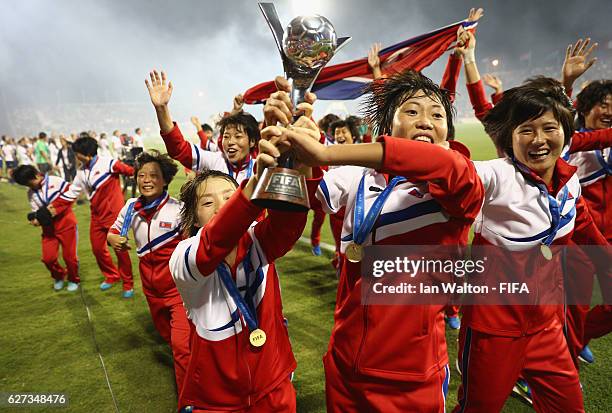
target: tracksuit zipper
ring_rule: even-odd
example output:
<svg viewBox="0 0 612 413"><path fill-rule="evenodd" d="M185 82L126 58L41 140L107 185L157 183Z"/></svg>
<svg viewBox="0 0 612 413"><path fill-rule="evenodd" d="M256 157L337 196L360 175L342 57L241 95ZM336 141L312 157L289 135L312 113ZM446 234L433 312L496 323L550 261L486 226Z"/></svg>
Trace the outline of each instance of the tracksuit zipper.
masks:
<svg viewBox="0 0 612 413"><path fill-rule="evenodd" d="M368 326L368 304L367 306L370 290L369 288L365 297L365 302L363 305L363 333L358 352L357 353L355 361L354 372L358 373L359 368L359 364L363 348L364 347L367 334ZM371 245L375 245L376 233L376 228L373 228L371 235ZM363 285L363 274L362 276L362 283Z"/></svg>

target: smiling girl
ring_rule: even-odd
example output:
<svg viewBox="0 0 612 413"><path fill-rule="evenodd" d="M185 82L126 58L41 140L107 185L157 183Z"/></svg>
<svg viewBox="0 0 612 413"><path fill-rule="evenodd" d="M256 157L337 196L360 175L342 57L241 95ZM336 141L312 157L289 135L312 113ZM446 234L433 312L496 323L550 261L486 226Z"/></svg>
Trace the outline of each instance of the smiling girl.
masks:
<svg viewBox="0 0 612 413"><path fill-rule="evenodd" d="M240 186L232 176L216 170L204 170L181 188L181 200L184 204L181 214L181 228L186 239L179 243L170 260L170 269L185 306L192 331L190 360L179 403L183 411L208 411L295 412L295 392L289 378L296 366L283 317L279 281L274 262L291 249L303 231L306 221L306 213L284 212L269 209L263 221L255 222L263 211L249 201L263 169L277 165L275 159L281 154L273 143L279 138L271 137L270 141L260 140L255 173ZM319 133L315 124L302 116L302 122L309 124L309 139L319 139ZM311 197L319 181L307 180ZM270 130L279 132L274 126L261 132L265 137ZM301 172L310 177L310 168L302 168Z"/></svg>
<svg viewBox="0 0 612 413"><path fill-rule="evenodd" d="M475 163L485 189L485 199L474 229L474 245L501 247L499 251L524 251L526 254L513 254L511 258L501 252L485 275L510 274L516 279L527 277L537 281L538 288L535 292L543 297L557 289L563 298L563 276L560 263L560 254L553 254L550 246L567 245L571 239L582 245L608 245L595 226L584 201L575 168L559 157L573 133L573 109L570 101L560 86L543 90L527 85L508 90L484 120L486 131L507 154L507 158ZM483 305L465 306L460 339L459 361L462 367L462 384L459 389L459 404L455 412L499 412L520 373L532 390L534 409L539 412L584 412L580 383L563 334L563 308L560 300L542 304L539 300L530 305Z"/></svg>
<svg viewBox="0 0 612 413"><path fill-rule="evenodd" d="M139 259L139 268L144 293L156 328L162 337L172 348L177 388L180 394L188 362L190 329L181 298L169 270L168 262L173 251L180 240L179 219L181 203L168 195L167 189L177 171L177 165L168 155L153 151L140 153L135 162L135 172L137 184L141 197L129 199L119 213L107 236L107 241L115 251L125 252L130 249L127 240L128 230L132 229Z"/></svg>
<svg viewBox="0 0 612 413"><path fill-rule="evenodd" d="M252 115L242 112L237 113L224 118L219 122L222 151L218 152L211 152L202 149L198 146L185 140L178 126L173 121L168 106L173 90L172 82L166 82L166 73L154 71L150 73L150 80L145 80L151 99L156 111L162 137L169 155L183 164L186 168L196 171L200 171L208 169L217 170L229 174L239 183L250 178L254 174L255 152L260 135L258 123Z"/></svg>
<svg viewBox="0 0 612 413"><path fill-rule="evenodd" d="M328 351L325 358L327 412L348 412L375 411L396 412L423 411L444 412L450 374L445 338L444 305L375 305L362 298L363 277L360 262L366 245L440 245L463 246L467 245L469 228L479 211L483 198L482 186L465 147L457 142L446 140L453 135L452 107L448 94L419 72L407 71L373 84L366 112L381 136L378 143L370 144L326 146L305 138L295 131L288 131L286 135L301 161L311 165L359 165L334 168L325 174L317 192L317 197L327 213L333 214L346 207L342 232L341 251L347 258L341 268L336 303L335 318Z"/></svg>

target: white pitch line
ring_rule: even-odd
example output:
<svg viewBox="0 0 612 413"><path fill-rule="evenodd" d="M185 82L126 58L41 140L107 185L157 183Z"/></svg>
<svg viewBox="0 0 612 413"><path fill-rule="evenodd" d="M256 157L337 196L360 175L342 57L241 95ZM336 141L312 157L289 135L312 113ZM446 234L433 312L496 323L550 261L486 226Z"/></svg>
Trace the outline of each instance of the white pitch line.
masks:
<svg viewBox="0 0 612 413"><path fill-rule="evenodd" d="M335 246L324 242L320 242L320 246L321 248L333 253L334 251L335 253ZM303 236L301 237L300 237L299 241L305 243L309 245L311 245L310 238L308 238Z"/></svg>

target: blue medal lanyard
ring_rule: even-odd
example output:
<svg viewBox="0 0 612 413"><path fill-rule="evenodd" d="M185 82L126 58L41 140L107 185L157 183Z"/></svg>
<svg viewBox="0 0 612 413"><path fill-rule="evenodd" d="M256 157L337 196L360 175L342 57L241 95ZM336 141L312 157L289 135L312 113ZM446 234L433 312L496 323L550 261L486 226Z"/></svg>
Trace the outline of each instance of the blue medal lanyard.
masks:
<svg viewBox="0 0 612 413"><path fill-rule="evenodd" d="M249 154L249 160L247 168L246 177L245 179L249 179L251 177L253 170L254 160ZM227 158L225 159L229 174L237 180L239 172L243 169L240 169L236 171L236 175L234 177L234 169L231 164Z"/></svg>
<svg viewBox="0 0 612 413"><path fill-rule="evenodd" d="M549 209L552 219L550 231L549 235L542 240L542 244L549 246L552 244L561 225L561 214L568 198L569 191L567 185L564 186L562 190L562 198L560 206L556 198L549 194L548 190L545 184L541 182L532 181L539 190L541 194L545 194L547 196L549 203ZM512 157L512 160L516 167L525 175L531 177L531 172L527 167Z"/></svg>
<svg viewBox="0 0 612 413"><path fill-rule="evenodd" d="M135 203L142 202L141 198L129 204L128 207L123 224L121 228L120 236L126 237L134 217L139 211L143 210L148 211L153 209L160 205L161 202L165 199L167 194L165 190L161 195L149 204L140 209L135 211Z"/></svg>
<svg viewBox="0 0 612 413"><path fill-rule="evenodd" d="M239 291L226 263L223 262L217 266L217 272L235 304L242 315L250 332L251 332L259 328L256 310L249 287L249 276L252 271L250 259L250 248L243 260L243 268L246 278L246 296L249 300L248 303Z"/></svg>
<svg viewBox="0 0 612 413"><path fill-rule="evenodd" d="M382 210L384 205L395 186L408 180L401 176L394 177L391 181L375 200L364 219L365 209L365 175L363 175L360 181L356 198L355 208L353 218L353 242L360 245L364 242L367 236L371 231L376 221Z"/></svg>

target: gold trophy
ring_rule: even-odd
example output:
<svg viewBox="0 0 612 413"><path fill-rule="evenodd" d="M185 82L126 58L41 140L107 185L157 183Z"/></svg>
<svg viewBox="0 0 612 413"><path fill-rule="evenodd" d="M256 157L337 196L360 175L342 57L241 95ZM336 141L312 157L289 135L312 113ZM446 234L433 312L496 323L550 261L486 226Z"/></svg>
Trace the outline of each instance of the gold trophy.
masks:
<svg viewBox="0 0 612 413"><path fill-rule="evenodd" d="M350 37L337 38L334 28L330 21L321 15L299 16L291 20L285 32L282 27L273 3L259 3L260 8L271 30L282 59L285 76L292 83L291 100L294 108L304 101L305 96L310 90L321 70L331 59L337 51L349 41ZM279 158L278 167L268 168L264 171L252 196L252 202L261 207L289 211L305 211L310 208L305 177L293 168L294 160L294 155L289 151Z"/></svg>

